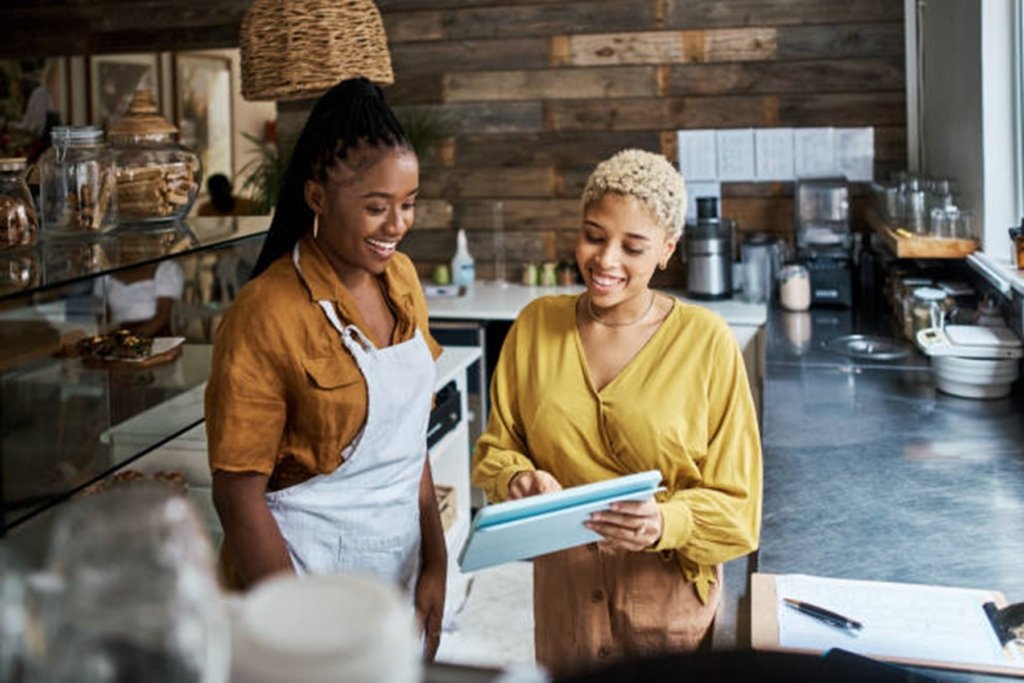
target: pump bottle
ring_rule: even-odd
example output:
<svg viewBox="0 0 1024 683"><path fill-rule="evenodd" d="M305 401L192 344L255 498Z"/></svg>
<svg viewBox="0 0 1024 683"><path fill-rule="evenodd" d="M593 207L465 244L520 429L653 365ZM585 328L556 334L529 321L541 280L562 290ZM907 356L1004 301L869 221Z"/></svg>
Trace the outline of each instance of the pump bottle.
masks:
<svg viewBox="0 0 1024 683"><path fill-rule="evenodd" d="M468 249L467 237L464 229L459 229L457 235L457 243L456 252L451 262L451 271L453 280L453 284L468 288L472 288L475 277L475 262Z"/></svg>

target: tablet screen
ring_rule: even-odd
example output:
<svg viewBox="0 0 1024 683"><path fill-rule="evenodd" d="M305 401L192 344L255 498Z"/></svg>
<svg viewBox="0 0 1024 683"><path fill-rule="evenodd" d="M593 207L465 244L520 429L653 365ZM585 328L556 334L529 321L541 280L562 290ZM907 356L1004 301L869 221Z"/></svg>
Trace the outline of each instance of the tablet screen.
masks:
<svg viewBox="0 0 1024 683"><path fill-rule="evenodd" d="M652 470L639 473L564 489L560 491L542 494L508 501L487 506L481 509L474 518L473 523L474 528L479 529L566 508L598 501L607 498L649 490L653 491L662 479L661 471Z"/></svg>

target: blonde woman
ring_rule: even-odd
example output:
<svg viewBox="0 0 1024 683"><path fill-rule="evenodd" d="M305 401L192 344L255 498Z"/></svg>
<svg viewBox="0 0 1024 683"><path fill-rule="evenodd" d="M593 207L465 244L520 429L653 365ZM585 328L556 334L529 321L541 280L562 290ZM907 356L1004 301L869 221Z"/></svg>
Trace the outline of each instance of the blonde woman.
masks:
<svg viewBox="0 0 1024 683"><path fill-rule="evenodd" d="M696 649L707 641L722 589L721 563L756 549L760 527L761 459L756 415L740 350L726 324L717 314L650 289L651 276L671 258L684 226L686 191L682 177L663 156L639 150L624 150L598 165L585 186L576 258L586 286L584 294L541 297L522 311L506 338L491 386L492 413L474 452L473 481L494 501L523 497L651 469L660 470L667 490L646 502L621 502L593 516L587 525L602 536L602 542L546 555L534 561L535 646L538 661L557 676L622 658Z"/></svg>

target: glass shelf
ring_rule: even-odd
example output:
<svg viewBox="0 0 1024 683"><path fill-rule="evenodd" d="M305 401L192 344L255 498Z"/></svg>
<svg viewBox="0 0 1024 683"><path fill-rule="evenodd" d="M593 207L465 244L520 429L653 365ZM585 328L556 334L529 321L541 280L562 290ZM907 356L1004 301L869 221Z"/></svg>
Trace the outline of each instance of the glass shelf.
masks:
<svg viewBox="0 0 1024 683"><path fill-rule="evenodd" d="M72 237L46 240L31 249L0 251L0 304L10 300L55 290L103 275L232 244L264 233L269 226L270 216L239 216L235 217L197 217L184 220L155 223L123 224L103 236L91 239Z"/></svg>
<svg viewBox="0 0 1024 683"><path fill-rule="evenodd" d="M40 265L38 280L17 290L0 290L0 536L38 526L25 524L98 482L203 421L203 395L210 368L211 341L218 322L250 272L270 221L268 216L190 219L184 222L119 227L101 239L50 241L32 250ZM171 308L170 334L186 338L179 355L160 362L131 364L88 361L68 355L80 338L113 329L111 292L147 278L155 282L157 269L177 271L181 289Z"/></svg>
<svg viewBox="0 0 1024 683"><path fill-rule="evenodd" d="M179 358L163 364L135 369L123 367L89 368L79 358L47 358L4 373L0 376L2 436L0 443L0 528L4 533L203 421L203 393L210 366L210 345L186 343Z"/></svg>

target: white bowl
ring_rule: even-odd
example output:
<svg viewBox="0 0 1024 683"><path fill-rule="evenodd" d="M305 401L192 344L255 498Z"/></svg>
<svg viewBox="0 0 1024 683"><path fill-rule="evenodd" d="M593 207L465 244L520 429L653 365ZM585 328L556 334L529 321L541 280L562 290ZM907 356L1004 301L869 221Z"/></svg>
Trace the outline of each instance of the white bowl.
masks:
<svg viewBox="0 0 1024 683"><path fill-rule="evenodd" d="M936 377L936 388L943 393L965 398L982 399L996 399L1005 397L1010 393L1013 383L993 384L984 385L959 382Z"/></svg>
<svg viewBox="0 0 1024 683"><path fill-rule="evenodd" d="M937 388L945 393L968 398L1001 398L1010 393L1012 384L1019 376L1019 361L1015 359L988 359L951 356L936 356L931 359Z"/></svg>

